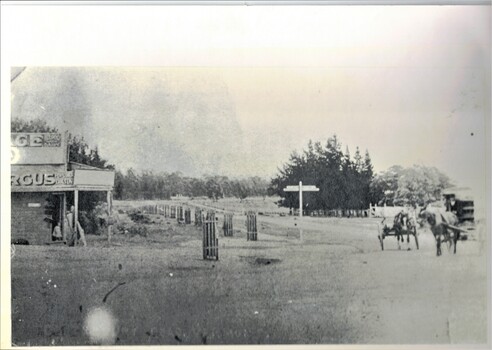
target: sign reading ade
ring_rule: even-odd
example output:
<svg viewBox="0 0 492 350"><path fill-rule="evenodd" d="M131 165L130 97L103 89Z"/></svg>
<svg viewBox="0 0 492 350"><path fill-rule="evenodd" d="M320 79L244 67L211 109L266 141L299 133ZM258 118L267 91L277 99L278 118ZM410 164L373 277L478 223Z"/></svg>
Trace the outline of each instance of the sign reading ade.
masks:
<svg viewBox="0 0 492 350"><path fill-rule="evenodd" d="M15 165L44 164L66 164L67 152L66 136L59 133L11 133L11 164Z"/></svg>
<svg viewBox="0 0 492 350"><path fill-rule="evenodd" d="M11 133L11 146L14 147L61 147L61 134L57 133Z"/></svg>
<svg viewBox="0 0 492 350"><path fill-rule="evenodd" d="M54 186L62 186L73 185L74 181L74 175L73 171L36 171L36 168L28 170L16 167L16 165L61 165L67 162L67 146L65 136L59 133L11 133L11 162L12 166L11 183L11 187L31 187Z"/></svg>

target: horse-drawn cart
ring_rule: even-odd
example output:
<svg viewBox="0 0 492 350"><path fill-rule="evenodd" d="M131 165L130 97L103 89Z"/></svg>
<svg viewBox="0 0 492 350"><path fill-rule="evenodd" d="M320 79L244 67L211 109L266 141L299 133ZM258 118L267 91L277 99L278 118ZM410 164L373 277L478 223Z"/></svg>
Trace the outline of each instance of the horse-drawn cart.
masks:
<svg viewBox="0 0 492 350"><path fill-rule="evenodd" d="M418 234L415 221L409 214L404 212L400 212L399 214L395 216L392 227L389 227L385 222L386 218L380 223L385 226L382 227L378 225L379 234L378 237L382 250L384 250L384 240L386 237L393 236L397 238L398 245L398 249L401 249L400 242L404 242L404 237L406 234L407 242L408 244L410 241L410 234L414 237L416 248L419 249Z"/></svg>

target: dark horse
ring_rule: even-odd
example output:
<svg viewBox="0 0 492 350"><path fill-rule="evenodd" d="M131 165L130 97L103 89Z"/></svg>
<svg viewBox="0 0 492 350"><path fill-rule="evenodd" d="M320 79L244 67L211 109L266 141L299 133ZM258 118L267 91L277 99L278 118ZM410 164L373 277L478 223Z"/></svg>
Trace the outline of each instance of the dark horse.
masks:
<svg viewBox="0 0 492 350"><path fill-rule="evenodd" d="M460 230L454 226L458 223L458 219L456 215L450 212L446 212L439 208L426 206L420 211L419 217L425 220L430 226L431 231L436 239L437 249L437 256L441 256L441 243L445 243L447 242L450 248L454 244L454 254L456 254L456 247L460 234Z"/></svg>
<svg viewBox="0 0 492 350"><path fill-rule="evenodd" d="M411 232L413 232L415 228L415 224L407 212L402 211L395 216L393 226L398 242L404 242L404 232L407 236L407 243L411 242L409 238Z"/></svg>
<svg viewBox="0 0 492 350"><path fill-rule="evenodd" d="M407 239L407 243L411 242L410 241L410 235L414 236L417 249L419 249L416 227L415 219L406 211L402 210L394 218L392 227L388 227L387 225L384 225L382 234L380 236L381 246L384 251L382 240L387 236L391 236L391 233L394 232L394 235L397 239L398 245L398 249L401 249L400 242L404 242L404 236L406 233ZM382 222L384 224L386 218L384 218ZM407 249L410 250L410 248Z"/></svg>

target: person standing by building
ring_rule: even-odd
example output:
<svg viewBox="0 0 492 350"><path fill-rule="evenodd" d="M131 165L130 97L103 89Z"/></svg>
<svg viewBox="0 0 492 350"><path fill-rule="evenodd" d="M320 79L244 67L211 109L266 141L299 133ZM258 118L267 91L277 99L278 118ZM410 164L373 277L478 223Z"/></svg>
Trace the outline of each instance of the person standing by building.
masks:
<svg viewBox="0 0 492 350"><path fill-rule="evenodd" d="M61 229L61 225L59 221L58 221L55 226L52 233L52 237L53 241L59 241L63 240L63 237Z"/></svg>

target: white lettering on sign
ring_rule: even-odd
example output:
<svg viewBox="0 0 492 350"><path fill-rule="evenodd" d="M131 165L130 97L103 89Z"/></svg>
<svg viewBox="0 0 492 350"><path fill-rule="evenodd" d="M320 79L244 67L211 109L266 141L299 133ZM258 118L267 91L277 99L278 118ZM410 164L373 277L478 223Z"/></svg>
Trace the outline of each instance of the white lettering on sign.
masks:
<svg viewBox="0 0 492 350"><path fill-rule="evenodd" d="M73 180L74 176L72 171L68 172L62 173L30 173L18 175L17 174L11 175L11 187L20 186L25 186L29 187L34 186L43 186L66 185L73 185Z"/></svg>
<svg viewBox="0 0 492 350"><path fill-rule="evenodd" d="M57 133L11 133L11 146L14 147L61 147L61 134Z"/></svg>

